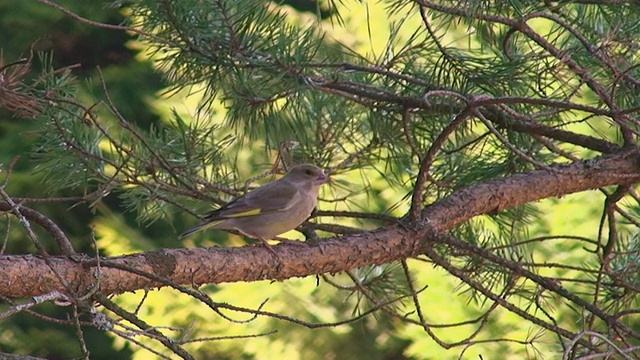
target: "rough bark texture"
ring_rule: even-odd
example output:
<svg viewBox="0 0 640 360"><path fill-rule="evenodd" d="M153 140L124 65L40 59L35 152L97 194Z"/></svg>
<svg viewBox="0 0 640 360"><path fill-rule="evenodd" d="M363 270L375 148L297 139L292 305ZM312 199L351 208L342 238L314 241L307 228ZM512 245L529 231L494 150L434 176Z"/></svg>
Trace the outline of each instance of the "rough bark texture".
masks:
<svg viewBox="0 0 640 360"><path fill-rule="evenodd" d="M158 280L163 277L172 282L182 284L196 284L267 280L279 280L316 274L339 272L371 264L381 264L425 253L433 245L438 233L443 233L459 224L476 216L502 210L529 202L612 185L630 184L640 181L640 159L637 152L606 156L587 161L553 166L552 171L537 170L491 181L462 189L422 211L423 222L411 228L399 225L393 225L370 232L322 240L318 245L287 243L274 246L278 259L261 245L233 248L168 249L132 255L101 259L99 268L94 259L77 260L64 256L41 257L30 255L0 256L0 296L24 297L41 295L56 290L82 296L98 286L102 294L114 294L141 289L147 289L168 285ZM155 275L156 279L134 274L125 268ZM60 279L69 285L67 289Z"/></svg>

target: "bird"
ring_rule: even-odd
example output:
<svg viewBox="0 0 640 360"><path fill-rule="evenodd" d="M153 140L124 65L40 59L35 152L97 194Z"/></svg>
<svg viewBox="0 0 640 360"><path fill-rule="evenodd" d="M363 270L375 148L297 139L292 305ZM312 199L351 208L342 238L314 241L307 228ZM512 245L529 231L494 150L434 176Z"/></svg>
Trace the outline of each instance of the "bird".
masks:
<svg viewBox="0 0 640 360"><path fill-rule="evenodd" d="M246 236L261 240L270 251L276 254L267 240L293 229L303 223L311 214L317 205L317 200L320 187L329 181L329 177L317 166L310 164L301 164L291 168L284 177L259 187L231 201L225 205L204 215L201 219L201 223L194 227L189 229L180 235L181 239L203 230L211 228L226 230L235 230Z"/></svg>

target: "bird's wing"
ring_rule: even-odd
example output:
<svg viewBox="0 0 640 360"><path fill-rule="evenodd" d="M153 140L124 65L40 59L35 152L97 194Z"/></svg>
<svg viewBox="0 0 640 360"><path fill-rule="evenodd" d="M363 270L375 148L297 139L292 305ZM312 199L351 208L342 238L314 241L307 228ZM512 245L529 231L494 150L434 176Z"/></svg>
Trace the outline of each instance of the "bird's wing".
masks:
<svg viewBox="0 0 640 360"><path fill-rule="evenodd" d="M234 200L222 207L207 214L203 219L207 221L219 219L225 219L254 216L262 214L288 210L293 205L300 201L301 195L297 188L289 184L284 186L275 182L267 184L248 193Z"/></svg>

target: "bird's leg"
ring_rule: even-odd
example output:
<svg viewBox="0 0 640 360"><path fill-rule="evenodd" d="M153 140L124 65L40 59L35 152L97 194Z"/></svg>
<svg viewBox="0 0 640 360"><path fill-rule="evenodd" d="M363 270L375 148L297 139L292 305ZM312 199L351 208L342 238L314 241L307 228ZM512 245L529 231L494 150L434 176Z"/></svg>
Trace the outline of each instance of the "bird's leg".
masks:
<svg viewBox="0 0 640 360"><path fill-rule="evenodd" d="M280 237L276 237L272 239L278 241L281 243L286 243L296 245L307 245L302 241L296 240L292 240Z"/></svg>
<svg viewBox="0 0 640 360"><path fill-rule="evenodd" d="M279 258L278 254L276 253L271 244L269 244L267 240L261 237L260 238L257 238L262 241L262 242L265 246L272 254L278 258Z"/></svg>

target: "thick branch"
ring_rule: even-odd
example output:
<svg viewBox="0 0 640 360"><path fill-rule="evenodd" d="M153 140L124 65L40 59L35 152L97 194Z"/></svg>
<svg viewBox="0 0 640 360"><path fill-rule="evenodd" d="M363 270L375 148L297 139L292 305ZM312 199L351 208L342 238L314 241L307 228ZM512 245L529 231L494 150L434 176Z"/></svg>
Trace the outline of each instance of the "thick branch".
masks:
<svg viewBox="0 0 640 360"><path fill-rule="evenodd" d="M195 284L284 279L323 273L334 273L368 265L386 263L425 253L433 243L429 237L433 230L426 228L409 230L394 224L375 231L324 240L318 245L287 243L273 247L280 257L277 259L263 246L228 248L167 249L133 255L104 259L99 272L91 261L79 263L62 256L50 257L50 264L82 295L91 290L99 279L100 290L104 295L162 286L165 284L109 266L109 262L161 276L180 284ZM435 230L444 232L463 222L481 214L496 212L529 202L612 185L631 184L640 181L639 157L636 152L622 155L600 157L593 160L551 167L555 171L537 170L472 186L458 191L424 210L423 215ZM56 290L66 291L41 257L29 255L0 256L0 295L14 297L36 296Z"/></svg>
<svg viewBox="0 0 640 360"><path fill-rule="evenodd" d="M595 159L554 166L549 167L554 171L538 170L523 173L464 188L437 202L423 211L423 217L427 218L438 231L446 231L467 220L478 215L495 213L530 202L553 197L560 197L569 194L607 186L637 183L640 178L640 165L638 153L634 151L623 154L599 157Z"/></svg>

